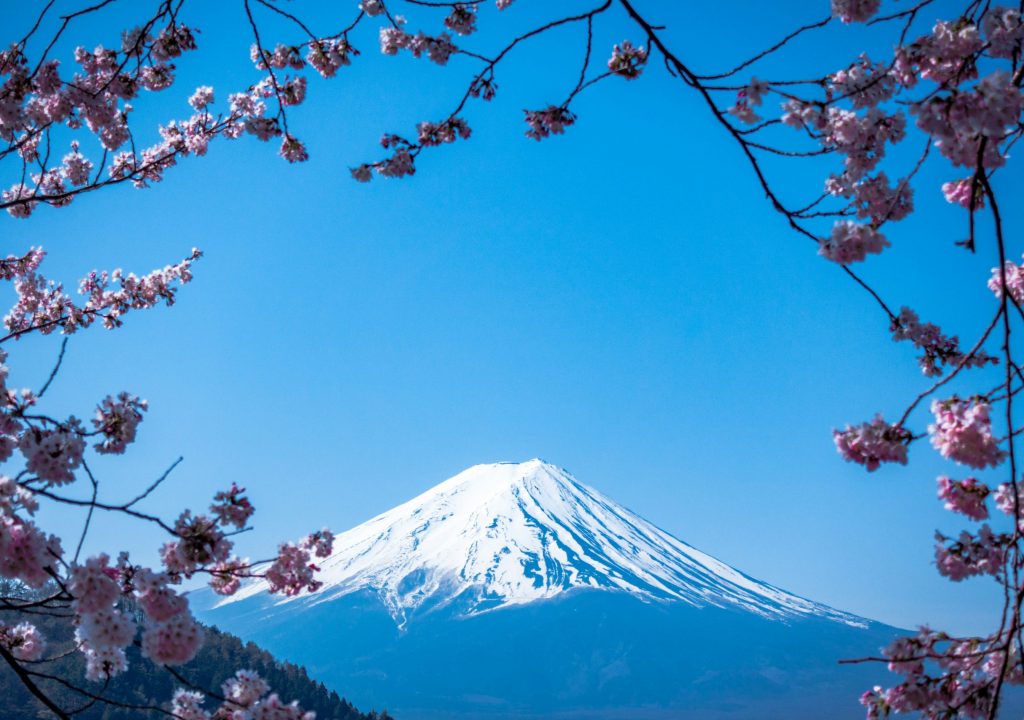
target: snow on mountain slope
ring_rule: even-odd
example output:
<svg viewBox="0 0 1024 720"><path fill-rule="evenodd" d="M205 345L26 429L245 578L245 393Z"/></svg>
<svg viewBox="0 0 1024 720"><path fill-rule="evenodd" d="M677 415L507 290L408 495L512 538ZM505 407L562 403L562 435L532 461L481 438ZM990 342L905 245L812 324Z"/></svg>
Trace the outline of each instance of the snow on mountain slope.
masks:
<svg viewBox="0 0 1024 720"><path fill-rule="evenodd" d="M337 536L334 554L321 564L324 589L307 599L280 599L278 606L296 602L324 603L363 589L375 592L401 626L416 610L457 603L463 613L474 614L505 606L521 605L582 588L626 593L647 601L683 602L695 606L736 607L771 619L815 615L858 627L863 620L796 596L752 578L677 539L622 506L576 480L570 473L540 460L473 466L411 500ZM221 607L265 592L266 584L258 580L220 603Z"/></svg>

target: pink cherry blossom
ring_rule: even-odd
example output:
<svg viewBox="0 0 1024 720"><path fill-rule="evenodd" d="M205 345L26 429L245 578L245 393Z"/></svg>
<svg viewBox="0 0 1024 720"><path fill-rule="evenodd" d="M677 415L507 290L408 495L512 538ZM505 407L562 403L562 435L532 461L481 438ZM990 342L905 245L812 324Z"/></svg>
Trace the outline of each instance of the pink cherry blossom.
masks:
<svg viewBox="0 0 1024 720"><path fill-rule="evenodd" d="M136 626L135 622L113 607L86 613L81 613L78 617L78 631L82 640L94 648L125 647L133 642L136 632Z"/></svg>
<svg viewBox="0 0 1024 720"><path fill-rule="evenodd" d="M0 621L0 645L18 660L33 662L39 661L42 657L46 647L45 638L35 625L27 622L23 622L12 626Z"/></svg>
<svg viewBox="0 0 1024 720"><path fill-rule="evenodd" d="M309 63L321 76L326 78L333 77L341 67L351 65L351 56L358 55L358 51L350 45L346 39L328 39L318 40L309 44L306 58Z"/></svg>
<svg viewBox="0 0 1024 720"><path fill-rule="evenodd" d="M989 54L997 58L1013 58L1015 54L1019 57L1024 39L1024 23L1022 23L1021 13L1018 8L1004 7L993 7L986 12L982 20L982 28L987 41Z"/></svg>
<svg viewBox="0 0 1024 720"><path fill-rule="evenodd" d="M936 422L928 427L933 446L946 458L979 469L997 465L1002 462L1006 454L999 446L993 434L989 414L990 407L987 401L980 399L962 400L956 396L946 400L934 400L930 406Z"/></svg>
<svg viewBox="0 0 1024 720"><path fill-rule="evenodd" d="M53 535L45 535L33 522L14 516L0 514L0 576L19 580L32 588L41 587L51 580L51 576L56 560L62 556L59 538Z"/></svg>
<svg viewBox="0 0 1024 720"><path fill-rule="evenodd" d="M854 108L864 108L873 107L892 98L898 88L896 79L883 63L873 63L866 54L862 54L859 59L848 67L833 74L829 77L833 93L841 98L849 98Z"/></svg>
<svg viewBox="0 0 1024 720"><path fill-rule="evenodd" d="M252 720L315 720L315 713L303 711L296 701L286 704L282 702L275 692L256 704L252 710Z"/></svg>
<svg viewBox="0 0 1024 720"><path fill-rule="evenodd" d="M188 612L180 612L164 622L158 622L151 619L146 622L142 637L142 652L144 656L159 665L179 665L190 661L202 645L203 637L202 629Z"/></svg>
<svg viewBox="0 0 1024 720"><path fill-rule="evenodd" d="M940 533L936 533L936 564L940 574L954 581L960 581L968 577L985 574L994 575L1000 572L1006 557L1006 549L1011 537L1004 534L994 534L988 525L983 525L976 536L964 530L954 542Z"/></svg>
<svg viewBox="0 0 1024 720"><path fill-rule="evenodd" d="M250 708L262 698L270 689L266 682L254 671L246 670L238 670L234 676L225 681L222 685L222 691L225 698L231 703L242 708Z"/></svg>
<svg viewBox="0 0 1024 720"><path fill-rule="evenodd" d="M118 395L116 400L108 395L100 405L92 422L95 428L104 436L104 440L94 446L99 453L122 454L130 443L134 442L138 426L143 418L142 413L148 409L148 402L123 392Z"/></svg>
<svg viewBox="0 0 1024 720"><path fill-rule="evenodd" d="M844 173L838 176L832 175L826 181L826 190L832 195L853 199L851 206L856 209L856 216L861 219L870 219L872 225L877 227L886 222L902 220L913 211L913 191L906 180L900 180L893 187L883 171L874 176L868 176L857 182L850 182L848 176Z"/></svg>
<svg viewBox="0 0 1024 720"><path fill-rule="evenodd" d="M983 367L988 364L995 364L999 360L979 349L968 357L959 350L959 338L945 336L937 326L931 323L923 323L912 309L904 307L891 326L894 341L909 340L924 353L919 358L919 364L925 376L937 376L942 374L944 364L950 367Z"/></svg>
<svg viewBox="0 0 1024 720"><path fill-rule="evenodd" d="M465 36L469 35L476 31L476 19L477 5L474 3L459 3L454 5L451 12L444 20L444 24L448 29L457 34Z"/></svg>
<svg viewBox="0 0 1024 720"><path fill-rule="evenodd" d="M648 51L642 46L634 46L628 39L619 44L614 45L612 53L607 63L609 71L630 81L639 77L648 57Z"/></svg>
<svg viewBox="0 0 1024 720"><path fill-rule="evenodd" d="M1012 517L1019 513L1024 514L1024 486L1019 483L1015 491L1014 486L1010 483L1002 483L997 488L995 492L995 504L999 510Z"/></svg>
<svg viewBox="0 0 1024 720"><path fill-rule="evenodd" d="M1009 296L1015 303L1020 304L1024 303L1024 264L1018 265L1007 260L1004 266L1004 270L1006 278L1006 285L1009 289ZM1003 278L999 268L992 268L992 276L988 282L988 286L998 299L1003 297Z"/></svg>
<svg viewBox="0 0 1024 720"><path fill-rule="evenodd" d="M292 136L286 135L282 143L280 151L280 155L291 163L300 162L304 162L310 158L305 146L302 142Z"/></svg>
<svg viewBox="0 0 1024 720"><path fill-rule="evenodd" d="M69 589L75 599L73 605L75 611L81 614L97 612L110 609L121 595L121 589L117 582L118 570L109 566L109 558L105 553L87 559L85 565L77 565L72 568Z"/></svg>
<svg viewBox="0 0 1024 720"><path fill-rule="evenodd" d="M270 593L281 593L287 596L294 596L299 594L304 590L308 592L314 592L323 584L315 579L314 572L319 569L312 563L308 549L291 543L282 543L278 549L278 556L264 573Z"/></svg>
<svg viewBox="0 0 1024 720"><path fill-rule="evenodd" d="M181 613L188 611L188 602L185 597L180 595L165 585L151 588L137 596L139 605L149 618L158 622L164 622Z"/></svg>
<svg viewBox="0 0 1024 720"><path fill-rule="evenodd" d="M846 264L863 261L870 254L877 254L890 245L887 239L870 225L859 224L848 220L842 220L835 223L830 237L819 240L819 255L840 264Z"/></svg>
<svg viewBox="0 0 1024 720"><path fill-rule="evenodd" d="M229 596L234 594L240 587L241 579L249 574L249 565L248 561L234 557L210 567L210 578L209 585L212 590L220 595Z"/></svg>
<svg viewBox="0 0 1024 720"><path fill-rule="evenodd" d="M372 17L379 15L384 12L385 9L382 0L361 0L358 7L363 12Z"/></svg>
<svg viewBox="0 0 1024 720"><path fill-rule="evenodd" d="M228 490L216 493L213 503L210 508L211 512L222 526L232 525L238 529L243 529L255 510L250 501L242 494L246 491L233 482Z"/></svg>
<svg viewBox="0 0 1024 720"><path fill-rule="evenodd" d="M66 425L48 429L30 427L23 433L19 442L19 448L26 460L26 468L45 482L55 485L63 485L73 482L75 478L74 471L80 466L85 445L80 424L74 418L70 418Z"/></svg>
<svg viewBox="0 0 1024 720"><path fill-rule="evenodd" d="M212 87L208 86L199 86L189 99L189 103L196 111L201 111L214 102L214 92Z"/></svg>
<svg viewBox="0 0 1024 720"><path fill-rule="evenodd" d="M319 531L312 533L304 540L303 545L314 553L317 558L325 558L330 556L332 552L334 537L333 533L325 527Z"/></svg>
<svg viewBox="0 0 1024 720"><path fill-rule="evenodd" d="M171 711L178 720L210 720L210 713L203 709L204 695L198 692L184 689L179 689L174 692L171 704Z"/></svg>
<svg viewBox="0 0 1024 720"><path fill-rule="evenodd" d="M844 431L833 430L833 436L836 447L842 457L848 461L864 465L868 471L874 471L884 462L907 463L907 446L911 438L910 432L899 426L892 425L885 421L880 414L873 421L863 423L857 426L847 426Z"/></svg>
<svg viewBox="0 0 1024 720"><path fill-rule="evenodd" d="M971 477L961 481L955 481L946 476L941 476L937 478L938 490L938 497L945 501L945 509L960 513L974 520L983 520L988 518L988 511L985 502L990 492L988 486Z"/></svg>
<svg viewBox="0 0 1024 720"><path fill-rule="evenodd" d="M843 23L861 22L865 22L878 12L880 5L880 0L832 0L832 12L833 16L838 17Z"/></svg>
<svg viewBox="0 0 1024 720"><path fill-rule="evenodd" d="M418 141L421 146L428 147L454 142L457 138L468 139L471 134L471 129L463 119L456 117L452 117L439 124L428 122L422 122L417 126L418 132Z"/></svg>
<svg viewBox="0 0 1024 720"><path fill-rule="evenodd" d="M197 569L227 560L233 546L220 529L217 520L203 515L194 515L186 509L179 517L174 526L174 532L178 539L165 544L161 550L161 556L166 569L172 576L181 575L188 577L195 573Z"/></svg>
<svg viewBox="0 0 1024 720"><path fill-rule="evenodd" d="M530 128L525 135L538 141L551 135L564 133L564 129L575 123L575 116L564 107L550 106L544 110L534 111L524 110L526 121Z"/></svg>
<svg viewBox="0 0 1024 720"><path fill-rule="evenodd" d="M104 681L120 674L127 669L127 661L123 647L94 647L87 642L81 642L80 646L86 661L86 679L95 682Z"/></svg>
<svg viewBox="0 0 1024 720"><path fill-rule="evenodd" d="M959 205L966 209L971 209L978 210L985 208L984 194L976 186L972 178L959 179L942 184L942 191L947 202Z"/></svg>

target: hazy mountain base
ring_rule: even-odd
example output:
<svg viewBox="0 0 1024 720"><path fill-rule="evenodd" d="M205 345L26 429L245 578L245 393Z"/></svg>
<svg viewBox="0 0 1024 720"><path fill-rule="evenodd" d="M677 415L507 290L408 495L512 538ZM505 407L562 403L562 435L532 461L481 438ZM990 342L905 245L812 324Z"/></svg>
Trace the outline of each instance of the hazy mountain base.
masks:
<svg viewBox="0 0 1024 720"><path fill-rule="evenodd" d="M403 720L564 718L602 720L627 717L642 720L794 720L863 718L857 699L865 689L894 680L882 664L838 665L838 659L874 655L901 631L873 622L863 629L816 617L783 621L734 610L692 607L683 603L642 602L625 594L582 590L546 601L461 618L458 605L423 609L400 631L375 595L365 591L325 603L305 602L286 613L268 613L270 602L260 597L202 613L200 617L262 644L280 657L305 665L313 677L344 689L358 706L387 706Z"/></svg>
<svg viewBox="0 0 1024 720"><path fill-rule="evenodd" d="M219 691L221 683L237 669L255 669L285 701L298 700L304 709L316 711L318 720L391 720L387 713L361 713L334 691L311 679L302 667L280 661L252 643L244 643L232 635L207 628L205 643L196 658L177 670L197 686ZM173 693L181 684L166 671L141 658L138 648L128 649L129 669L108 684L84 680L84 661L81 653L73 652L57 661L31 666L32 670L53 674L67 679L84 690L132 706L155 706L166 710ZM134 720L169 717L166 712L128 708L97 702L88 707L89 698L53 681L37 679L39 685L61 708L82 710L73 716L82 720ZM55 715L30 694L9 666L0 661L0 719L5 720L51 720ZM6 622L28 620L38 625L48 637L51 650L73 646L71 625L67 619L2 611L0 618Z"/></svg>

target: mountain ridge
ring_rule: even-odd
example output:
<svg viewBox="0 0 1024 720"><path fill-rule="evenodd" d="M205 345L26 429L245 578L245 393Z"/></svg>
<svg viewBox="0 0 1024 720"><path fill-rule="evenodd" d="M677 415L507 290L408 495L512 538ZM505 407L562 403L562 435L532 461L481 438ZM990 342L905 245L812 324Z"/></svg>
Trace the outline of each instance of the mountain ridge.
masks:
<svg viewBox="0 0 1024 720"><path fill-rule="evenodd" d="M695 606L734 607L775 619L814 615L861 627L865 620L806 599L755 579L684 542L576 479L570 472L537 458L521 463L478 464L440 483L417 496L337 536L334 553L321 563L322 590L310 598L277 600L275 604L324 603L366 588L377 593L400 628L421 610L458 604L467 615L533 602L580 589L625 592L646 601L685 602ZM267 584L257 580L218 604L223 607L264 593Z"/></svg>
<svg viewBox="0 0 1024 720"><path fill-rule="evenodd" d="M283 599L265 593L260 583L251 583L228 601L205 607L212 593L194 603L201 619L262 644L281 657L304 665L319 680L342 687L358 706L386 706L404 720L618 720L818 720L822 716L846 720L864 716L856 698L866 689L888 681L884 665L837 665L837 659L874 656L901 631L803 598L752 578L667 533L548 462L476 465L336 537L335 553L323 563L324 587L314 595Z"/></svg>

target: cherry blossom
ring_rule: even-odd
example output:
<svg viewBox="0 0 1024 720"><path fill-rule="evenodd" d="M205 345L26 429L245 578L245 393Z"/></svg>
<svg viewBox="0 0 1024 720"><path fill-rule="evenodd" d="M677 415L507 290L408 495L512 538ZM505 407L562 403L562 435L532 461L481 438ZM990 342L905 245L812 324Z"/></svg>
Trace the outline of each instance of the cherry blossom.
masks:
<svg viewBox="0 0 1024 720"><path fill-rule="evenodd" d="M454 117L440 123L422 122L417 126L418 132L418 142L423 147L429 147L454 142L457 138L468 139L471 134L471 130L466 122L462 118Z"/></svg>
<svg viewBox="0 0 1024 720"><path fill-rule="evenodd" d="M922 323L914 311L908 308L902 308L900 314L891 322L894 341L909 340L924 353L919 357L919 364L925 376L937 376L943 373L943 364L953 367L983 367L987 364L999 362L996 358L980 350L966 356L959 350L959 340L956 336L946 337L937 326L931 323Z"/></svg>
<svg viewBox="0 0 1024 720"><path fill-rule="evenodd" d="M82 613L77 617L79 637L91 647L99 649L106 648L123 648L132 643L136 633L136 625L134 621L113 607L86 613Z"/></svg>
<svg viewBox="0 0 1024 720"><path fill-rule="evenodd" d="M4 515L0 517L0 575L21 581L30 587L37 588L41 587L51 580L51 575L56 559L62 556L59 538L53 535L46 535L32 522L16 516Z"/></svg>
<svg viewBox="0 0 1024 720"><path fill-rule="evenodd" d="M835 223L830 237L819 240L819 254L828 259L841 264L847 264L865 260L868 254L877 254L890 245L887 239L870 225L859 224L848 220L843 220Z"/></svg>
<svg viewBox="0 0 1024 720"><path fill-rule="evenodd" d="M967 209L979 210L985 208L984 196L971 177L942 184L942 191L947 201Z"/></svg>
<svg viewBox="0 0 1024 720"><path fill-rule="evenodd" d="M575 116L564 107L550 106L544 110L534 111L524 110L526 121L530 128L525 134L538 141L553 134L563 134L565 128L575 123Z"/></svg>
<svg viewBox="0 0 1024 720"><path fill-rule="evenodd" d="M346 39L333 39L329 38L310 43L307 53L306 60L322 77L329 78L334 76L340 68L351 65L351 56L358 55L358 51L351 46Z"/></svg>
<svg viewBox="0 0 1024 720"><path fill-rule="evenodd" d="M232 544L219 528L216 520L203 515L194 515L186 509L179 517L174 526L174 530L177 540L165 544L161 550L161 556L167 572L174 576L181 575L188 577L195 573L197 569L225 561L231 552Z"/></svg>
<svg viewBox="0 0 1024 720"><path fill-rule="evenodd" d="M837 17L845 23L860 22L865 22L877 13L880 6L880 0L832 0L832 14Z"/></svg>
<svg viewBox="0 0 1024 720"><path fill-rule="evenodd" d="M236 706L243 708L249 708L259 701L270 689L266 682L254 671L240 670L222 684L222 692L227 701Z"/></svg>
<svg viewBox="0 0 1024 720"><path fill-rule="evenodd" d="M457 34L465 36L471 34L476 31L476 22L477 4L463 4L459 3L454 5L451 12L444 20L444 24L448 29Z"/></svg>
<svg viewBox="0 0 1024 720"><path fill-rule="evenodd" d="M854 427L848 425L844 431L833 430L833 436L836 447L840 454L845 460L864 465L868 471L874 471L884 462L907 464L907 446L911 437L910 432L899 426L891 425L879 415L874 420Z"/></svg>
<svg viewBox="0 0 1024 720"><path fill-rule="evenodd" d="M192 659L201 646L203 638L203 630L188 612L180 612L164 622L147 620L142 637L142 652L144 656L159 665L178 665L186 663Z"/></svg>
<svg viewBox="0 0 1024 720"><path fill-rule="evenodd" d="M851 199L858 219L870 219L872 225L877 227L886 222L902 220L913 211L913 191L906 180L900 180L893 187L883 171L876 175L867 177L853 184L845 174L830 176L826 181L826 189L830 194Z"/></svg>
<svg viewBox="0 0 1024 720"><path fill-rule="evenodd" d="M993 7L985 14L982 20L982 30L987 41L989 54L997 58L1013 58L1015 54L1019 56L1024 38L1024 26L1019 9L1007 7Z"/></svg>
<svg viewBox="0 0 1024 720"><path fill-rule="evenodd" d="M148 409L148 403L123 391L115 399L109 396L102 401L92 422L97 431L104 435L104 440L96 444L97 451L101 453L120 454L124 452L127 446L135 440L138 425L143 419L142 413Z"/></svg>
<svg viewBox="0 0 1024 720"><path fill-rule="evenodd" d="M312 563L308 549L292 543L284 543L279 546L277 558L273 562L265 571L269 592L293 596L300 594L303 590L313 592L318 589L322 583L314 578L314 572L318 569L316 565Z"/></svg>
<svg viewBox="0 0 1024 720"><path fill-rule="evenodd" d="M210 575L209 587L218 594L226 596L233 595L240 587L241 579L247 573L249 566L248 561L237 558L231 558L223 562L217 563L209 569Z"/></svg>
<svg viewBox="0 0 1024 720"><path fill-rule="evenodd" d="M1006 279L1006 285L1009 289L1009 297L1018 305L1024 303L1024 264L1018 265L1007 260L1003 269ZM1003 278L999 268L992 268L992 276L988 282L988 286L998 299L1003 297Z"/></svg>
<svg viewBox="0 0 1024 720"><path fill-rule="evenodd" d="M0 646L13 655L16 659L29 662L36 662L42 658L46 648L46 641L42 634L32 623L22 622L12 626L0 621Z"/></svg>
<svg viewBox="0 0 1024 720"><path fill-rule="evenodd" d="M946 476L941 476L937 479L939 499L945 500L945 509L960 513L974 520L983 520L988 518L988 511L985 502L990 492L988 486L972 477L962 481L955 481Z"/></svg>
<svg viewBox="0 0 1024 720"><path fill-rule="evenodd" d="M222 526L231 525L238 529L243 529L254 512L254 508L248 498L243 495L245 488L241 488L233 482L228 490L216 493L213 503L210 508L211 512Z"/></svg>
<svg viewBox="0 0 1024 720"><path fill-rule="evenodd" d="M867 54L862 54L859 59L848 67L832 74L829 79L831 85L832 93L840 98L849 98L854 108L867 108L876 106L892 98L898 90L897 81L883 63L873 63Z"/></svg>
<svg viewBox="0 0 1024 720"><path fill-rule="evenodd" d="M210 714L204 710L202 706L205 698L202 693L183 689L179 689L174 692L171 704L171 712L180 720L210 720Z"/></svg>
<svg viewBox="0 0 1024 720"><path fill-rule="evenodd" d="M84 565L77 565L72 568L69 588L74 598L74 610L81 614L93 613L112 608L122 593L117 581L118 570L109 566L109 557L105 554L100 554L87 560Z"/></svg>
<svg viewBox="0 0 1024 720"><path fill-rule="evenodd" d="M82 429L77 420L70 418L65 425L50 429L30 428L23 433L19 442L19 449L25 457L27 469L42 480L54 485L63 485L75 481L74 471L80 466L85 445Z"/></svg>
<svg viewBox="0 0 1024 720"><path fill-rule="evenodd" d="M648 51L642 46L634 47L630 40L625 40L620 44L614 45L612 54L607 63L610 73L623 77L629 81L639 77L648 57Z"/></svg>
<svg viewBox="0 0 1024 720"><path fill-rule="evenodd" d="M86 679L96 682L106 680L118 675L127 669L127 662L123 647L109 647L97 648L84 641L80 643L80 648L86 658Z"/></svg>
<svg viewBox="0 0 1024 720"><path fill-rule="evenodd" d="M936 421L928 428L933 446L945 457L975 468L982 469L988 466L995 466L1002 462L1006 455L993 435L989 416L990 404L982 399L962 400L956 396L946 400L933 400L931 409Z"/></svg>
<svg viewBox="0 0 1024 720"><path fill-rule="evenodd" d="M988 525L983 525L975 537L965 530L954 542L940 533L936 533L936 564L940 573L954 581L959 581L971 576L984 574L995 575L1000 572L1006 558L1007 548L1011 538L1004 534L995 534Z"/></svg>

